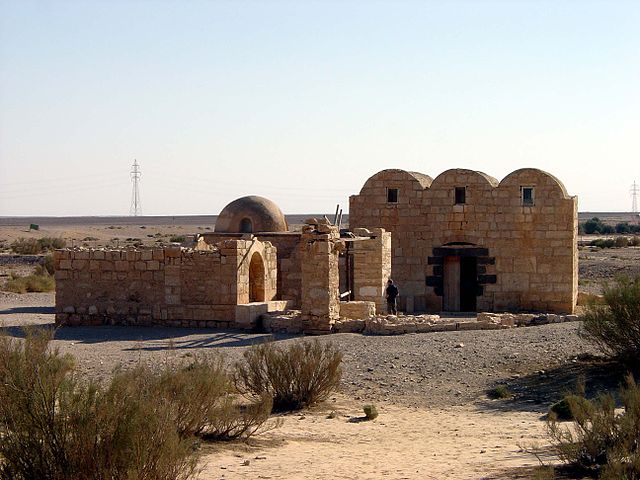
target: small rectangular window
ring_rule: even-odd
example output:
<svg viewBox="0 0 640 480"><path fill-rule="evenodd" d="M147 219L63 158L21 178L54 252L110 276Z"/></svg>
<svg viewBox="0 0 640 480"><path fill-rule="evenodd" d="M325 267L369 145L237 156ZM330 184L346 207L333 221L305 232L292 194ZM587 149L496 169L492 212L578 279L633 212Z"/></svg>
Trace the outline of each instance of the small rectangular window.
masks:
<svg viewBox="0 0 640 480"><path fill-rule="evenodd" d="M466 202L466 187L455 187L455 204L465 204Z"/></svg>
<svg viewBox="0 0 640 480"><path fill-rule="evenodd" d="M525 206L533 206L534 204L534 188L532 187L521 187L522 205Z"/></svg>
<svg viewBox="0 0 640 480"><path fill-rule="evenodd" d="M399 189L395 188L387 188L387 202L390 203L398 203L398 197Z"/></svg>

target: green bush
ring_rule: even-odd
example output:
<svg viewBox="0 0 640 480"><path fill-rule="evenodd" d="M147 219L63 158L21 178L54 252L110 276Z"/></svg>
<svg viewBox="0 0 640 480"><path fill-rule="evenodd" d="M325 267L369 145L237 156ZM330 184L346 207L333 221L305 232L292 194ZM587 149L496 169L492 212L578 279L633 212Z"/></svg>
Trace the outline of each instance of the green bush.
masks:
<svg viewBox="0 0 640 480"><path fill-rule="evenodd" d="M33 255L56 249L64 248L66 246L66 242L63 238L49 237L43 237L39 239L29 238L31 239L20 238L11 243L11 249L18 254L29 254Z"/></svg>
<svg viewBox="0 0 640 480"><path fill-rule="evenodd" d="M571 405L586 401L584 396L577 395L573 394L570 394L565 396L559 401L551 405L549 412L549 415L553 414L557 420L564 421L568 421L574 419L571 409Z"/></svg>
<svg viewBox="0 0 640 480"><path fill-rule="evenodd" d="M502 384L495 387L488 391L488 396L493 399L504 399L513 397L513 392L510 391L507 385Z"/></svg>
<svg viewBox="0 0 640 480"><path fill-rule="evenodd" d="M632 367L637 366L640 359L640 275L634 279L623 277L618 277L613 284L605 287L603 294L604 303L589 303L586 308L581 334L601 349L604 353L618 358L623 362Z"/></svg>
<svg viewBox="0 0 640 480"><path fill-rule="evenodd" d="M265 343L252 347L244 353L244 361L236 364L235 384L240 392L249 396L261 396L268 395L273 399L273 411L283 411L296 410L310 406L324 400L339 387L342 373L341 365L342 355L331 343L322 343L316 339L312 341L302 341L283 346L276 346L273 342Z"/></svg>
<svg viewBox="0 0 640 480"><path fill-rule="evenodd" d="M372 404L367 404L369 405L364 405L363 409L365 416L367 420L373 420L378 417L378 412L376 406Z"/></svg>
<svg viewBox="0 0 640 480"><path fill-rule="evenodd" d="M568 428L560 426L553 412L550 416L547 425L556 452L561 460L603 480L636 479L640 478L640 415L640 389L630 375L626 381L626 385L619 390L624 408L623 413L616 413L613 395L603 395L591 401L581 396L579 401L573 398L567 397L574 424Z"/></svg>
<svg viewBox="0 0 640 480"><path fill-rule="evenodd" d="M595 246L602 249L609 248L613 248L616 244L616 242L612 239L597 239L590 242L590 246Z"/></svg>
<svg viewBox="0 0 640 480"><path fill-rule="evenodd" d="M181 243L185 242L186 237L183 235L177 235L179 236L174 236L170 237L170 242L175 243Z"/></svg>
<svg viewBox="0 0 640 480"><path fill-rule="evenodd" d="M39 292L46 292L55 290L55 280L53 276L43 271L42 266L40 271L24 277L14 274L13 273L3 288L7 291L16 293Z"/></svg>

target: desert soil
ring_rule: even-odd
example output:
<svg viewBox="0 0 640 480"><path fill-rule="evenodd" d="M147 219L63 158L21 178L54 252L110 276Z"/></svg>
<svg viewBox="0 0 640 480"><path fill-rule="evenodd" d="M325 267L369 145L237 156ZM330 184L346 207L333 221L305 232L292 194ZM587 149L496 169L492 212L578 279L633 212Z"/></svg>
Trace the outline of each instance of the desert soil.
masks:
<svg viewBox="0 0 640 480"><path fill-rule="evenodd" d="M326 403L309 411L278 417L282 425L252 438L249 442L204 446L201 479L309 478L406 479L497 479L530 478L527 468L539 464L537 458L522 447L547 445L543 416L552 402L574 387L578 375L585 376L591 393L603 385L615 386L620 376L613 375L608 365L593 359L595 351L578 336L579 322L507 330L448 332L382 337L343 333L319 338L334 343L344 354L343 388ZM221 353L233 364L249 346L269 336L233 331L215 331L203 329L114 327L63 327L55 331L54 346L77 357L79 373L99 379L106 379L115 366L187 361L196 353ZM191 234L208 229L202 218L188 222L154 225L149 222L69 225L64 222L41 226L40 232L28 231L22 226L0 225L0 243L6 247L17 237L62 236L74 244L102 245L135 243L138 238L146 244L169 241L171 236ZM15 294L0 291L0 321L5 334L22 338L24 325L38 325L53 329L54 293ZM611 279L615 273L640 273L640 249L580 250L580 291L598 293L603 282ZM29 273L39 258L16 258L0 254L0 275ZM513 400L490 400L486 391L503 383L516 395ZM375 403L381 415L373 422L360 421L363 404ZM300 341L297 336L275 335L273 339L282 343Z"/></svg>
<svg viewBox="0 0 640 480"><path fill-rule="evenodd" d="M560 391L572 389L578 373L589 372L593 363L583 361L593 352L577 335L579 322L497 331L465 331L378 337L339 333L319 339L333 342L344 354L343 390L315 410L282 416L283 425L255 437L250 442L208 447L202 459L202 479L299 478L450 478L454 479L513 478L514 469L537 465L536 457L521 448L546 444L544 416L551 402L558 400ZM77 357L79 373L104 380L116 365L153 364L188 360L197 353L222 353L230 363L240 359L247 347L267 336L233 331L220 332L202 329L107 327L71 327L56 329L54 346ZM5 334L21 338L24 325L38 325L53 329L53 293L12 294L4 292L0 294L0 314ZM516 394L515 400L489 400L486 390L503 383ZM359 421L364 403L376 403L381 415L373 422ZM299 341L296 336L274 336L281 343ZM327 418L335 410L337 418Z"/></svg>

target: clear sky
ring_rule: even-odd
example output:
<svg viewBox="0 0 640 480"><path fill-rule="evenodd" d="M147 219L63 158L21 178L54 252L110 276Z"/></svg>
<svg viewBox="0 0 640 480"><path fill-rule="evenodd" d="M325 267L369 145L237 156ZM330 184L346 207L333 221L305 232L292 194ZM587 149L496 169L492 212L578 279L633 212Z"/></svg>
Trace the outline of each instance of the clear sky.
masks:
<svg viewBox="0 0 640 480"><path fill-rule="evenodd" d="M338 202L348 207L348 195L357 193L367 178L383 168L402 168L435 176L448 168L476 168L500 179L515 169L532 166L554 173L579 200L580 211L630 211L630 186L635 179L640 185L640 1L281 1L52 1L0 0L0 215L91 215L128 214L131 196L130 167L135 157L143 168L141 191L143 214L217 214L226 203L245 194L260 194L275 200L286 213L332 212Z"/></svg>

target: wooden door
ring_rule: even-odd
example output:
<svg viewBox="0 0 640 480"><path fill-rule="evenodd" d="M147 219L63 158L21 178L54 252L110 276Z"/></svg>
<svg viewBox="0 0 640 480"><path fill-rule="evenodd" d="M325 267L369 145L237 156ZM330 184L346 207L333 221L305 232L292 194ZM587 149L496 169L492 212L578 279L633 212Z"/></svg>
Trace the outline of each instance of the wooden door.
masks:
<svg viewBox="0 0 640 480"><path fill-rule="evenodd" d="M460 256L446 256L444 259L443 286L443 310L455 312L460 311L460 289L461 279Z"/></svg>

